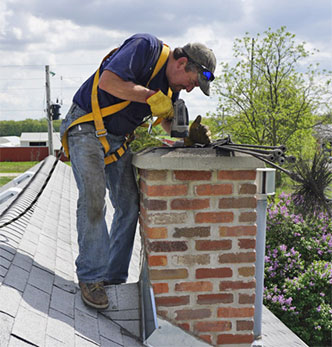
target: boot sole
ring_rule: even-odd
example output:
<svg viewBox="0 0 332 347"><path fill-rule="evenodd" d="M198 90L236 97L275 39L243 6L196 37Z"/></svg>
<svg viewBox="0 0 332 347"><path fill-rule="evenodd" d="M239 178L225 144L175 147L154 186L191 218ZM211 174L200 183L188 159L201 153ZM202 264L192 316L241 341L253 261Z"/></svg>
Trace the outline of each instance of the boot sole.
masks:
<svg viewBox="0 0 332 347"><path fill-rule="evenodd" d="M84 303L89 306L94 308L104 310L102 309L107 309L109 306L109 302L106 304L96 304L92 302L85 298L82 292L81 293L81 297Z"/></svg>

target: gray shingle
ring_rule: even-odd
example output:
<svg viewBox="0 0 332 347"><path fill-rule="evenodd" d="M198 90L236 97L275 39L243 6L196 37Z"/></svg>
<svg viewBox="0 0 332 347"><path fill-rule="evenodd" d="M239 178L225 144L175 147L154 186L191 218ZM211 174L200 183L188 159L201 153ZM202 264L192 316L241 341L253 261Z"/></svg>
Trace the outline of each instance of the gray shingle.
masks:
<svg viewBox="0 0 332 347"><path fill-rule="evenodd" d="M5 267L3 268L8 269L11 263L10 261L3 257L0 257L0 266Z"/></svg>
<svg viewBox="0 0 332 347"><path fill-rule="evenodd" d="M129 284L116 286L118 305L118 310L138 309L139 307L139 303L137 299L139 297L138 290L138 283L131 283Z"/></svg>
<svg viewBox="0 0 332 347"><path fill-rule="evenodd" d="M74 346L75 336L74 323L73 319L55 310L51 309L49 312L47 324L47 328L46 332L47 336L54 338L63 343L67 346Z"/></svg>
<svg viewBox="0 0 332 347"><path fill-rule="evenodd" d="M36 311L36 313L46 316L47 316L49 309L50 299L50 295L43 291L39 289L28 284L25 289L25 290L23 294L23 299L22 304L23 306L31 311Z"/></svg>
<svg viewBox="0 0 332 347"><path fill-rule="evenodd" d="M115 342L105 338L101 336L100 341L100 346L103 347L118 347L123 346L123 344L119 344Z"/></svg>
<svg viewBox="0 0 332 347"><path fill-rule="evenodd" d="M51 308L52 308L70 317L74 318L74 303L75 295L54 286L53 289L51 297Z"/></svg>
<svg viewBox="0 0 332 347"><path fill-rule="evenodd" d="M92 341L85 338L80 335L76 334L75 337L75 346L84 347L94 347L99 345L97 344Z"/></svg>
<svg viewBox="0 0 332 347"><path fill-rule="evenodd" d="M13 260L13 264L29 272L30 272L32 265L32 261L31 257L27 254L17 252Z"/></svg>
<svg viewBox="0 0 332 347"><path fill-rule="evenodd" d="M9 342L9 339L12 328L14 322L14 318L2 312L0 312L0 323L1 321L0 328L0 345L3 346L7 346Z"/></svg>
<svg viewBox="0 0 332 347"><path fill-rule="evenodd" d="M4 280L4 284L11 286L16 289L22 292L24 292L23 291L25 287L29 276L29 272L26 271L19 267L15 265L11 265Z"/></svg>
<svg viewBox="0 0 332 347"><path fill-rule="evenodd" d="M54 275L34 265L33 264L28 281L28 283L40 289L49 294L51 294L54 279Z"/></svg>
<svg viewBox="0 0 332 347"><path fill-rule="evenodd" d="M31 344L24 341L20 339L15 336L10 336L10 338L9 342L8 347L31 347Z"/></svg>
<svg viewBox="0 0 332 347"><path fill-rule="evenodd" d="M4 312L13 317L15 317L17 313L22 297L21 293L15 289L11 287L4 285L3 284L0 288L0 298L2 298L2 300L0 300L0 311Z"/></svg>
<svg viewBox="0 0 332 347"><path fill-rule="evenodd" d="M70 346L69 344L58 340L57 339L46 335L45 346L46 347L61 347Z"/></svg>
<svg viewBox="0 0 332 347"><path fill-rule="evenodd" d="M122 346L123 344L123 338L120 326L109 320L108 318L104 317L102 313L98 313L98 320L100 335Z"/></svg>
<svg viewBox="0 0 332 347"><path fill-rule="evenodd" d="M17 336L21 338L38 346L43 346L45 339L46 325L47 321L45 317L33 311L31 311L22 306L20 307L15 320L12 333Z"/></svg>
<svg viewBox="0 0 332 347"><path fill-rule="evenodd" d="M96 343L96 344L100 344L100 339L97 319L77 309L75 311L75 327L76 333L78 333L85 338L86 338Z"/></svg>

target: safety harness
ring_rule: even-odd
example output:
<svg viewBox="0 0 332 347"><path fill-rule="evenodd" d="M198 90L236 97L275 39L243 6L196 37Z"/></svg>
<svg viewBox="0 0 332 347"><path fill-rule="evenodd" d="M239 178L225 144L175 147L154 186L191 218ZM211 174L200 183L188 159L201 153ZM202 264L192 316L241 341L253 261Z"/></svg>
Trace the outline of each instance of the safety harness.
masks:
<svg viewBox="0 0 332 347"><path fill-rule="evenodd" d="M66 130L62 138L62 144L68 158L69 158L68 139L68 130L75 125L94 120L96 138L97 136L104 149L105 156L104 161L106 165L116 161L126 152L129 143L132 136L127 136L123 144L114 152L107 154L110 149L110 145L107 139L107 131L104 125L103 118L120 111L129 105L131 101L125 101L106 107L100 108L98 98L98 92L99 74L100 68L104 61L110 57L118 48L111 51L103 60L100 66L94 75L94 79L92 89L91 98L92 112L86 114L72 122ZM161 52L152 74L146 85L147 88L154 77L155 77L166 62L168 58L170 49L166 44L163 44ZM162 120L159 116L153 124L153 126L159 124ZM168 96L171 97L173 93L169 87L168 92Z"/></svg>

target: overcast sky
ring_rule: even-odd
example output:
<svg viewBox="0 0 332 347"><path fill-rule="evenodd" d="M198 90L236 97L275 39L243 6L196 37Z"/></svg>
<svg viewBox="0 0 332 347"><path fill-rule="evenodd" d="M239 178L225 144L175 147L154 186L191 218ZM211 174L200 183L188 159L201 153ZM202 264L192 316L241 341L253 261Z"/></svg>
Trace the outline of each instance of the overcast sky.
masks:
<svg viewBox="0 0 332 347"><path fill-rule="evenodd" d="M0 120L20 120L28 118L38 119L45 116L45 65L49 65L51 71L55 73L51 80L51 100L62 102L61 112L63 117L68 109L76 89L95 71L101 60L111 49L120 45L127 37L139 32L146 32L154 34L172 47L182 46L189 42L202 42L214 50L218 62L232 62L233 56L232 46L235 38L243 37L247 31L254 36L265 31L270 27L275 30L285 25L290 32L294 34L299 42L306 41L308 49L317 48L320 52L314 56L314 62L320 62L322 67L332 69L332 0L209 0L205 1L187 0L152 0L12 0L0 0ZM182 92L181 97L186 101L191 120L198 114L204 115L209 111L214 111L217 104L216 97L206 97L198 88L190 93Z"/></svg>

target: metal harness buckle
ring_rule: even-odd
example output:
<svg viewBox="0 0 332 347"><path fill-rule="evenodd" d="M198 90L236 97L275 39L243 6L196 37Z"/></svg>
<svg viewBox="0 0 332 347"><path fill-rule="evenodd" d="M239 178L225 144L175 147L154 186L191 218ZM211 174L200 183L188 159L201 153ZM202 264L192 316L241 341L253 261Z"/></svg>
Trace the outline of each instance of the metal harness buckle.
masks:
<svg viewBox="0 0 332 347"><path fill-rule="evenodd" d="M105 129L99 129L101 130L96 130L95 133L96 137L102 137L107 135L107 130Z"/></svg>

